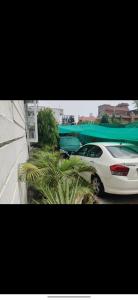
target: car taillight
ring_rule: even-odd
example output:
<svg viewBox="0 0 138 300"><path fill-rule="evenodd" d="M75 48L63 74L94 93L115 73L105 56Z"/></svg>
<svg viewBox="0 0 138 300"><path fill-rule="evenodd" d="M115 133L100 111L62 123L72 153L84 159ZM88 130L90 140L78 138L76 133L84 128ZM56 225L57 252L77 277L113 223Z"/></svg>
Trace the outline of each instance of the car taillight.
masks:
<svg viewBox="0 0 138 300"><path fill-rule="evenodd" d="M112 175L123 176L127 176L129 171L129 168L125 166L121 165L114 165L110 166L110 168Z"/></svg>

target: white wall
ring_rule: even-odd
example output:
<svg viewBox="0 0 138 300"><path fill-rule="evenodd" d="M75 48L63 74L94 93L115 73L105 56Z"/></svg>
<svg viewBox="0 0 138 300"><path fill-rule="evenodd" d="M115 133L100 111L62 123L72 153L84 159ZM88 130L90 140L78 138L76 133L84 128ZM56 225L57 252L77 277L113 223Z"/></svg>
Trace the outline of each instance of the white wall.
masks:
<svg viewBox="0 0 138 300"><path fill-rule="evenodd" d="M25 162L28 158L28 150L26 138L25 125L25 120L24 101L20 100L16 100L12 101L8 100L6 101L0 100L0 204L10 204L26 203L27 199L26 188L25 184L18 181L18 170L19 164Z"/></svg>

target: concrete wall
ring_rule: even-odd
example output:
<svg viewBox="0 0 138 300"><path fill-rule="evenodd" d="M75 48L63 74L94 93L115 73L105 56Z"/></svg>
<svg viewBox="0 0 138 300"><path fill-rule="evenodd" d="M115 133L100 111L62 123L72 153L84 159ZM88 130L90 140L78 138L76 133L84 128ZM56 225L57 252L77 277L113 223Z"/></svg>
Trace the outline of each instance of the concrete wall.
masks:
<svg viewBox="0 0 138 300"><path fill-rule="evenodd" d="M11 204L26 203L27 199L26 188L25 184L18 181L18 168L20 163L24 163L28 158L28 150L26 138L25 125L25 120L24 101L21 100L7 101L0 100L0 204Z"/></svg>

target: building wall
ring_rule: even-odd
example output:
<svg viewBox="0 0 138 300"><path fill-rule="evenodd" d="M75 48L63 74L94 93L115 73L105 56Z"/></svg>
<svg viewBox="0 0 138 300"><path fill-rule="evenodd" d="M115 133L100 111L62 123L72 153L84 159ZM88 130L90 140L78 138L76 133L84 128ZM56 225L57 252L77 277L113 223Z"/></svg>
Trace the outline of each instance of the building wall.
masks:
<svg viewBox="0 0 138 300"><path fill-rule="evenodd" d="M95 117L91 115L91 116L86 117L88 116L80 116L78 117L78 121L79 123L84 122L92 122L92 123L97 119Z"/></svg>
<svg viewBox="0 0 138 300"><path fill-rule="evenodd" d="M116 115L127 116L128 112L129 112L128 105L129 104L123 104L123 103L116 106L112 106L107 104L102 105L98 107L98 116L101 117L103 113L106 113L111 116L114 112Z"/></svg>
<svg viewBox="0 0 138 300"><path fill-rule="evenodd" d="M62 120L63 113L63 109L53 108L52 109L52 110L55 116L57 123L59 123L60 124Z"/></svg>
<svg viewBox="0 0 138 300"><path fill-rule="evenodd" d="M25 118L24 101L22 100L6 101L0 100L0 204L11 204L26 203L27 199L26 186L25 184L18 181L18 169L20 164L25 162L28 158L28 150L26 137L25 124Z"/></svg>

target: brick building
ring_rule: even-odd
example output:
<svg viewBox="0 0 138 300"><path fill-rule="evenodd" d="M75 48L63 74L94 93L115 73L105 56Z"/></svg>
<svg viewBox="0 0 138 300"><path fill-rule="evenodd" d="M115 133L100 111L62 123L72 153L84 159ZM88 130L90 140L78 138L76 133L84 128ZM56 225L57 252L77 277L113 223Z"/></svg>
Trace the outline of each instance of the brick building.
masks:
<svg viewBox="0 0 138 300"><path fill-rule="evenodd" d="M89 122L94 123L96 119L96 117L95 117L91 114L88 116L79 116L78 119L78 123L82 123Z"/></svg>
<svg viewBox="0 0 138 300"><path fill-rule="evenodd" d="M119 118L121 117L123 122L127 122L138 121L138 111L136 110L129 110L129 104L127 103L121 103L115 106L114 106L107 104L100 105L98 108L98 119L102 119L101 118L103 114L107 114L111 118L114 113L115 118Z"/></svg>

